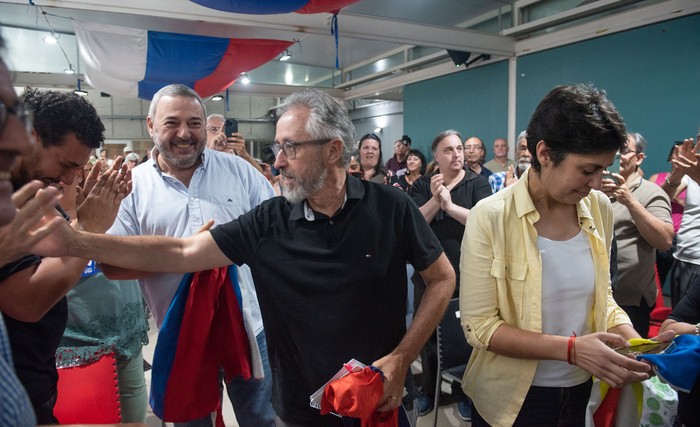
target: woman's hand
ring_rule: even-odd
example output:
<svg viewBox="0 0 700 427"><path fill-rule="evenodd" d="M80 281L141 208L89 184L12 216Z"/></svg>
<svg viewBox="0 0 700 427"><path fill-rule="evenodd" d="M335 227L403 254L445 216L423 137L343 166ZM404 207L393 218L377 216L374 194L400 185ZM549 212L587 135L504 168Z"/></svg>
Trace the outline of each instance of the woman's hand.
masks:
<svg viewBox="0 0 700 427"><path fill-rule="evenodd" d="M629 357L616 352L613 348L626 347L628 342L621 336L611 333L598 332L575 338L573 350L575 354L575 364L613 387L622 387L628 384L645 380L651 377L652 369L648 364L636 360L633 356Z"/></svg>

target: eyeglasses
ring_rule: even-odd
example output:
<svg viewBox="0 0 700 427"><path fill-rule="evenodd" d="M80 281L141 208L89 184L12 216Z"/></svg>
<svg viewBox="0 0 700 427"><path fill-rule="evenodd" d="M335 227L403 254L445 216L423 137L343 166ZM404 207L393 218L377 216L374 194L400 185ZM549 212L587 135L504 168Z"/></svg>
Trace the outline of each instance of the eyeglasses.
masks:
<svg viewBox="0 0 700 427"><path fill-rule="evenodd" d="M206 131L213 134L219 133L219 131L223 128L220 126L208 126L207 128L206 126Z"/></svg>
<svg viewBox="0 0 700 427"><path fill-rule="evenodd" d="M477 150L481 150L482 148L482 146L480 145L465 145L464 148L465 151Z"/></svg>
<svg viewBox="0 0 700 427"><path fill-rule="evenodd" d="M292 141L286 141L282 143L274 143L270 145L270 149L271 149L275 159L277 158L280 152L284 152L286 157L291 160L296 158L296 147L304 145L322 145L327 143L333 140L331 137L326 139L322 139L305 141L300 141L296 142Z"/></svg>
<svg viewBox="0 0 700 427"><path fill-rule="evenodd" d="M30 133L33 125L32 113L22 102L17 102L13 108L2 102L0 102L0 134L4 131L10 114L15 115L20 122L25 128L28 133Z"/></svg>
<svg viewBox="0 0 700 427"><path fill-rule="evenodd" d="M637 150L632 150L628 147L626 147L622 150L620 150L620 154L625 155L630 153L633 152L636 154L638 154L642 152Z"/></svg>

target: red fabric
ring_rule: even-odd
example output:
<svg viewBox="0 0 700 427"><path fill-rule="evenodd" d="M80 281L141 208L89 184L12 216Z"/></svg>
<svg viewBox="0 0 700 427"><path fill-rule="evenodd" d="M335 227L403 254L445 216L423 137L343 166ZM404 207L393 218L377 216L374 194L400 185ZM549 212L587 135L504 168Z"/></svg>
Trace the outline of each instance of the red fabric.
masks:
<svg viewBox="0 0 700 427"><path fill-rule="evenodd" d="M392 410L387 412L375 412L371 415L369 419L361 419L361 427L398 427L398 407Z"/></svg>
<svg viewBox="0 0 700 427"><path fill-rule="evenodd" d="M376 411L384 392L382 375L368 367L366 367L360 371L351 373L328 384L325 389L321 403L321 416L333 412L345 416L361 419L361 427L396 427L398 423L398 414L396 409L388 412L382 413Z"/></svg>
<svg viewBox="0 0 700 427"><path fill-rule="evenodd" d="M657 289L656 303L654 308L650 314L650 324L648 334L648 338L653 338L657 336L659 332L661 324L665 321L671 312L672 308L665 306L663 293L658 274L658 270L655 265L655 281Z"/></svg>
<svg viewBox="0 0 700 427"><path fill-rule="evenodd" d="M87 365L58 369L58 396L54 410L54 414L61 424L97 424L118 423L122 421L121 415L115 355L111 353L101 357L98 361Z"/></svg>
<svg viewBox="0 0 700 427"><path fill-rule="evenodd" d="M615 417L621 390L620 388L616 388L610 387L608 391L600 405L593 416L595 427L615 427Z"/></svg>
<svg viewBox="0 0 700 427"><path fill-rule="evenodd" d="M294 41L259 39L231 39L227 50L215 70L209 75L197 81L194 86L194 90L202 97L207 97L222 91L234 83L241 73L248 72L268 62L292 45Z"/></svg>
<svg viewBox="0 0 700 427"><path fill-rule="evenodd" d="M349 5L359 2L359 0L309 0L307 4L301 8L296 11L296 13L305 14L311 14L328 12L333 13L337 13L341 9Z"/></svg>
<svg viewBox="0 0 700 427"><path fill-rule="evenodd" d="M227 381L240 374L245 380L251 377L250 347L237 299L232 287L228 269L224 267L215 269L194 273L190 286L190 291L182 320L177 349L168 381L164 401L164 421L182 422L203 417L220 407L219 396L219 366L223 367ZM197 392L182 392L188 390Z"/></svg>

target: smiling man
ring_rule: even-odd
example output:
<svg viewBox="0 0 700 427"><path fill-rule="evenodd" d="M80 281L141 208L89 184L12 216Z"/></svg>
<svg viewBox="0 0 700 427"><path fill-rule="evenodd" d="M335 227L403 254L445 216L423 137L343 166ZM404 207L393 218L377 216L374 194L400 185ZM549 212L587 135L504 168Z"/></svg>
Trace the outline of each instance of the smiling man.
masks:
<svg viewBox="0 0 700 427"><path fill-rule="evenodd" d="M153 97L147 119L147 127L155 145L150 160L132 170L134 189L122 204L117 220L108 233L119 235L159 235L185 238L195 233L212 218L216 226L228 222L274 196L274 191L265 177L239 156L207 148L206 112L200 97L191 89L182 85L169 85L158 91ZM261 379L243 380L240 375L225 385L240 426L264 427L274 425L275 415L270 403L271 381L264 329L250 271L246 265L237 270L241 293L242 312L253 359L259 361L253 375ZM103 272L111 279L139 279L143 294L155 318L159 331L182 279L182 275L161 273L170 270L165 266L155 275L103 265ZM190 426L212 425L209 416L203 419L187 420ZM192 390L191 395L197 395L199 390Z"/></svg>

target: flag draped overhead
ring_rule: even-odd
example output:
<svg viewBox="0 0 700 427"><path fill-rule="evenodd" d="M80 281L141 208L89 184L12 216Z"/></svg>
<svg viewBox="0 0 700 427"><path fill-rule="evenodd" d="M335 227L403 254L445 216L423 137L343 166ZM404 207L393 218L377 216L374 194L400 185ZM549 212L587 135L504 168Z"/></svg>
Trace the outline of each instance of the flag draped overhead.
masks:
<svg viewBox="0 0 700 427"><path fill-rule="evenodd" d="M293 41L264 39L231 39L151 31L100 24L75 22L74 24L86 80L94 89L119 97L137 97L148 100L161 88L169 84L178 83L192 87L201 97L208 97L229 87L242 73L250 71L273 59L291 45Z"/></svg>
<svg viewBox="0 0 700 427"><path fill-rule="evenodd" d="M279 14L295 12L296 13L306 14L321 13L325 12L334 13L343 8L360 0L190 0L193 2L209 8L227 12L245 14Z"/></svg>

